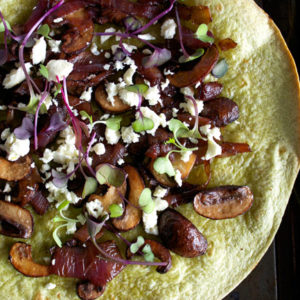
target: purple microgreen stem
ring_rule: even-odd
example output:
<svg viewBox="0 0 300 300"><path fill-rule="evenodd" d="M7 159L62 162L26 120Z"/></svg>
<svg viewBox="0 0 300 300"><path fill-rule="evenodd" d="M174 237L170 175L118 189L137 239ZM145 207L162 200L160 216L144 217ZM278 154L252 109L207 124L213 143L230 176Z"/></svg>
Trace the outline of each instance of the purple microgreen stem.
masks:
<svg viewBox="0 0 300 300"><path fill-rule="evenodd" d="M179 15L177 6L175 6L175 11L178 28L179 36L180 45L184 56L187 58L189 57L189 55L185 49L183 42L182 29L181 23Z"/></svg>

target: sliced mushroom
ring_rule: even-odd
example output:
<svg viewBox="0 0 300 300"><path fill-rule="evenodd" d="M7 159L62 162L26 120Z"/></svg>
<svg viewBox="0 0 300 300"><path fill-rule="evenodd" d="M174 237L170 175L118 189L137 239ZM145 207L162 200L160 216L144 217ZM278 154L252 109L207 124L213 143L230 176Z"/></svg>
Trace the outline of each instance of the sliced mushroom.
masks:
<svg viewBox="0 0 300 300"><path fill-rule="evenodd" d="M142 211L138 208L139 204L139 198L141 194L145 187L144 182L137 169L131 166L125 166L124 169L128 175L129 185L130 190L129 193L129 199L128 199L131 204L127 204L125 212L121 218L113 219L112 222L114 226L118 229L122 231L127 231L132 229L136 227L140 222L142 215Z"/></svg>
<svg viewBox="0 0 300 300"><path fill-rule="evenodd" d="M78 283L77 286L77 293L80 299L85 300L93 300L99 297L104 293L105 287L98 287L93 284L89 282L84 282L82 283Z"/></svg>
<svg viewBox="0 0 300 300"><path fill-rule="evenodd" d="M181 179L184 180L188 177L196 161L197 157L197 155L193 153L190 156L188 161L186 162L183 161L180 154L176 153L174 156L174 159L172 159L172 164L175 170L179 170L181 174ZM155 179L163 185L171 187L175 187L176 183L173 178L171 178L166 174L160 174L156 172L153 166L155 160L153 158L149 164L149 168Z"/></svg>
<svg viewBox="0 0 300 300"><path fill-rule="evenodd" d="M218 220L223 219L233 218L246 212L250 209L253 203L253 195L249 187L245 186L222 186L220 187L214 188L203 191L197 194L194 199L194 208L197 213L205 217Z"/></svg>
<svg viewBox="0 0 300 300"><path fill-rule="evenodd" d="M26 276L33 277L42 277L50 275L50 273L49 266L41 265L36 263L32 260L31 245L29 245L25 243L18 242L13 245L10 251L9 255L9 259L12 264L16 270L20 272Z"/></svg>
<svg viewBox="0 0 300 300"><path fill-rule="evenodd" d="M125 180L123 184L121 187L117 188L113 186L110 186L107 191L106 194L102 196L94 194L89 197L88 202L90 202L96 200L100 201L102 205L104 211L108 213L110 205L115 204L121 204L123 203L123 199L121 197L119 193L120 193L124 196L125 195L127 186L126 182Z"/></svg>
<svg viewBox="0 0 300 300"><path fill-rule="evenodd" d="M13 237L24 238L28 238L32 236L33 230L33 220L30 212L29 211L14 204L0 200L0 234L1 234Z"/></svg>
<svg viewBox="0 0 300 300"><path fill-rule="evenodd" d="M87 224L85 224L75 232L74 237L76 239L83 243L84 243L90 239L90 233L89 235ZM96 235L95 239L97 240L102 236L104 232L103 227L100 232Z"/></svg>
<svg viewBox="0 0 300 300"><path fill-rule="evenodd" d="M155 257L159 259L163 262L165 262L168 264L165 266L160 266L156 268L157 272L162 273L162 274L167 272L171 269L172 265L172 258L170 253L168 249L166 249L163 245L156 241L148 239L146 239L144 244L141 246L139 250L142 250L143 248L146 244L150 245L152 251ZM130 248L128 248L126 254L127 258L129 259L134 255L130 250Z"/></svg>
<svg viewBox="0 0 300 300"><path fill-rule="evenodd" d="M95 98L99 105L106 111L114 113L119 113L127 111L130 109L130 106L124 103L119 97L120 96L114 96L114 103L111 103L107 98L108 96L103 86L104 85L99 85L95 93Z"/></svg>
<svg viewBox="0 0 300 300"><path fill-rule="evenodd" d="M27 176L30 172L31 166L31 160L29 156L25 156L27 157L22 158L17 161L11 162L13 161L9 161L4 158L0 157L0 179L3 179L9 181L17 181L22 179Z"/></svg>
<svg viewBox="0 0 300 300"><path fill-rule="evenodd" d="M206 252L207 246L207 241L197 228L186 218L178 212L174 210L169 208L163 212L159 215L158 224L159 235L165 247L166 247L180 256L192 258L197 256L202 255Z"/></svg>

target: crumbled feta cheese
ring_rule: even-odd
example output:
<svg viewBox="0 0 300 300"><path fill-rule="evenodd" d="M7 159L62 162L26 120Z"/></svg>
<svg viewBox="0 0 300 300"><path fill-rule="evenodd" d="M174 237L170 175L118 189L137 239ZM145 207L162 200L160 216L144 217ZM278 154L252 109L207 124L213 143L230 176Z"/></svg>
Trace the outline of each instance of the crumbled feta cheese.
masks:
<svg viewBox="0 0 300 300"><path fill-rule="evenodd" d="M5 185L4 190L3 188L3 193L10 193L12 189L11 188L10 184L7 182Z"/></svg>
<svg viewBox="0 0 300 300"><path fill-rule="evenodd" d="M107 127L106 128L105 133L105 137L108 143L109 144L114 145L112 144L117 144L121 136L119 131L118 130L114 130Z"/></svg>
<svg viewBox="0 0 300 300"><path fill-rule="evenodd" d="M139 104L139 95L137 93L128 91L124 88L123 88L119 90L119 96L122 101L126 104L132 107L135 106L137 107Z"/></svg>
<svg viewBox="0 0 300 300"><path fill-rule="evenodd" d="M7 110L7 106L5 105L0 105L0 110Z"/></svg>
<svg viewBox="0 0 300 300"><path fill-rule="evenodd" d="M153 106L154 105L159 104L157 103L161 102L160 92L158 86L159 85L152 86L154 87L149 86L148 90L143 95L145 99L149 101L149 105Z"/></svg>
<svg viewBox="0 0 300 300"><path fill-rule="evenodd" d="M185 162L188 162L192 153L192 151L186 151L182 153L181 156L181 160Z"/></svg>
<svg viewBox="0 0 300 300"><path fill-rule="evenodd" d="M94 200L86 203L86 208L89 214L90 215L94 217L94 218L98 218L98 217L103 215L104 211L104 209L101 202L97 199Z"/></svg>
<svg viewBox="0 0 300 300"><path fill-rule="evenodd" d="M187 98L185 99L187 103L180 103L180 108L182 108L187 112L193 116L195 116L195 107L193 101ZM195 100L197 104L198 114L202 112L204 105L203 101L199 100Z"/></svg>
<svg viewBox="0 0 300 300"><path fill-rule="evenodd" d="M37 39L36 38L35 43L32 49L31 57L33 64L34 65L45 62L47 45L45 40L43 36L39 39Z"/></svg>
<svg viewBox="0 0 300 300"><path fill-rule="evenodd" d="M53 260L52 258L51 265L55 265L56 260L54 258Z"/></svg>
<svg viewBox="0 0 300 300"><path fill-rule="evenodd" d="M25 80L26 78L23 70L21 66L16 69L11 70L9 74L7 74L2 83L5 89L9 89L19 84ZM25 69L30 76L32 65L31 63L25 63Z"/></svg>
<svg viewBox="0 0 300 300"><path fill-rule="evenodd" d="M162 24L161 29L161 36L165 39L173 39L176 33L177 24L176 23L173 19L168 19Z"/></svg>
<svg viewBox="0 0 300 300"><path fill-rule="evenodd" d="M110 65L108 64L106 64L103 66L104 70L109 70L110 69Z"/></svg>
<svg viewBox="0 0 300 300"><path fill-rule="evenodd" d="M49 78L48 76L49 81L57 81L56 77L57 75L60 81L64 79L62 78L65 77L67 78L68 76L73 70L74 65L66 60L58 59L60 60L51 60L48 62L46 67L47 67L49 74Z"/></svg>
<svg viewBox="0 0 300 300"><path fill-rule="evenodd" d="M178 185L179 186L181 187L182 185L182 176L181 172L177 169L175 173L175 174L174 178L176 182Z"/></svg>
<svg viewBox="0 0 300 300"><path fill-rule="evenodd" d="M128 45L130 44L123 43L123 46L127 52L128 51L130 53L132 53L135 49L136 51L137 47L133 45Z"/></svg>
<svg viewBox="0 0 300 300"><path fill-rule="evenodd" d="M43 156L40 160L46 164L53 160L54 157L53 152L53 151L47 148L44 151Z"/></svg>
<svg viewBox="0 0 300 300"><path fill-rule="evenodd" d="M93 89L94 88L90 87L82 93L80 97L81 100L90 101L91 101L93 90Z"/></svg>
<svg viewBox="0 0 300 300"><path fill-rule="evenodd" d="M120 158L117 162L118 165L121 165L125 163L124 159Z"/></svg>
<svg viewBox="0 0 300 300"><path fill-rule="evenodd" d="M165 68L164 70L164 74L165 76L170 75L174 75L175 73L170 70L169 70Z"/></svg>
<svg viewBox="0 0 300 300"><path fill-rule="evenodd" d="M101 35L100 40L102 44L104 43L112 37L113 36L110 35L106 36L102 36ZM112 27L108 28L103 32L107 33L111 33L116 32L116 29Z"/></svg>
<svg viewBox="0 0 300 300"><path fill-rule="evenodd" d="M148 133L154 136L156 131L159 126L166 127L167 125L166 116L163 114L158 115L148 107L141 107L140 109L144 117L151 119L153 121L154 125L153 129L145 131ZM138 112L136 114L136 118L137 120L140 116Z"/></svg>
<svg viewBox="0 0 300 300"><path fill-rule="evenodd" d="M48 283L45 287L46 289L51 290L55 288L56 288L56 284L52 283Z"/></svg>
<svg viewBox="0 0 300 300"><path fill-rule="evenodd" d="M3 130L1 134L1 138L3 141L6 140L11 133L10 130L10 128L7 128Z"/></svg>
<svg viewBox="0 0 300 300"><path fill-rule="evenodd" d="M44 100L43 104L46 106L47 110L49 109L52 104L52 100L51 96L46 96L48 97ZM38 96L39 100L42 96L40 95Z"/></svg>
<svg viewBox="0 0 300 300"><path fill-rule="evenodd" d="M93 151L98 155L103 155L105 152L106 151L105 146L103 143L98 143L94 145L92 149L92 151Z"/></svg>
<svg viewBox="0 0 300 300"><path fill-rule="evenodd" d="M221 133L220 128L216 127L215 127L211 129L211 125L209 124L201 127L200 128L201 133L207 136L208 144L208 148L206 153L204 157L203 158L204 160L208 160L212 158L221 154L222 154L222 147L217 143L216 143L215 139L220 140L221 136Z"/></svg>
<svg viewBox="0 0 300 300"><path fill-rule="evenodd" d="M122 62L120 61L116 61L114 65L114 69L115 67L116 71L120 71L120 70L124 69L124 66Z"/></svg>
<svg viewBox="0 0 300 300"><path fill-rule="evenodd" d="M130 127L123 127L121 131L122 133L122 138L124 142L125 143L129 144L133 143L137 143L139 140L139 134L135 133L132 127L133 126L128 126Z"/></svg>
<svg viewBox="0 0 300 300"><path fill-rule="evenodd" d="M49 195L47 198L49 202L56 202L54 201L60 202L66 200L73 204L74 204L78 203L81 199L81 198L77 196L74 192L70 192L66 187L59 188L54 185L52 181L45 183L45 188L48 190L49 194Z"/></svg>
<svg viewBox="0 0 300 300"><path fill-rule="evenodd" d="M138 37L139 39L146 40L146 41L149 40L155 40L155 37L149 33L145 34L139 34Z"/></svg>
<svg viewBox="0 0 300 300"><path fill-rule="evenodd" d="M183 95L188 96L189 96L193 97L194 95L194 91L193 89L189 87L184 87L186 88L181 88L180 91Z"/></svg>
<svg viewBox="0 0 300 300"><path fill-rule="evenodd" d="M201 84L200 80L199 83L198 81L195 85L196 90Z"/></svg>
<svg viewBox="0 0 300 300"><path fill-rule="evenodd" d="M168 206L168 202L159 198L154 198L155 207L152 213L148 214L144 212L143 213L143 221L145 232L150 234L157 235L158 235L158 229L157 225L158 217L157 212L165 210Z"/></svg>
<svg viewBox="0 0 300 300"><path fill-rule="evenodd" d="M24 156L28 154L30 150L30 140L28 139L20 140L22 139L17 139L14 133L11 133L6 140L4 146L7 153L8 154L7 159L11 161L15 161Z"/></svg>
<svg viewBox="0 0 300 300"><path fill-rule="evenodd" d="M169 79L166 79L166 81L161 83L161 89L162 91L166 89L169 85L170 83Z"/></svg>
<svg viewBox="0 0 300 300"><path fill-rule="evenodd" d="M57 18L53 20L53 23L59 23L63 21L63 18L61 17L59 18Z"/></svg>
<svg viewBox="0 0 300 300"><path fill-rule="evenodd" d="M107 95L107 99L113 106L114 104L114 97L118 95L118 85L112 82L108 82L110 83L106 83L105 86L106 91Z"/></svg>
<svg viewBox="0 0 300 300"><path fill-rule="evenodd" d="M175 119L177 117L179 109L175 108L172 108L172 115Z"/></svg>
<svg viewBox="0 0 300 300"><path fill-rule="evenodd" d="M99 52L97 44L94 42L93 42L90 49L91 53L96 56L100 55L100 52Z"/></svg>
<svg viewBox="0 0 300 300"><path fill-rule="evenodd" d="M105 58L109 59L111 56L112 55L108 52L105 52L104 54Z"/></svg>
<svg viewBox="0 0 300 300"><path fill-rule="evenodd" d="M43 163L40 169L41 173L47 173L51 168L49 164L45 163L44 165Z"/></svg>
<svg viewBox="0 0 300 300"><path fill-rule="evenodd" d="M77 229L76 224L75 222L71 222L67 223L67 229L66 234L67 234L71 235L75 233Z"/></svg>
<svg viewBox="0 0 300 300"><path fill-rule="evenodd" d="M129 69L125 72L123 77L126 84L128 85L132 85L133 83L133 76L135 73L137 69L137 67L134 62L133 64L131 64Z"/></svg>
<svg viewBox="0 0 300 300"><path fill-rule="evenodd" d="M52 52L55 53L59 53L60 51L60 46L62 42L61 40L56 40L50 39L52 40L48 40L48 44L51 49Z"/></svg>
<svg viewBox="0 0 300 300"><path fill-rule="evenodd" d="M12 195L5 195L4 201L5 200L7 202L11 202L12 197L10 196Z"/></svg>
<svg viewBox="0 0 300 300"><path fill-rule="evenodd" d="M153 195L153 196L158 198L162 198L167 194L168 190L169 189L162 188L162 187L158 185L155 189Z"/></svg>

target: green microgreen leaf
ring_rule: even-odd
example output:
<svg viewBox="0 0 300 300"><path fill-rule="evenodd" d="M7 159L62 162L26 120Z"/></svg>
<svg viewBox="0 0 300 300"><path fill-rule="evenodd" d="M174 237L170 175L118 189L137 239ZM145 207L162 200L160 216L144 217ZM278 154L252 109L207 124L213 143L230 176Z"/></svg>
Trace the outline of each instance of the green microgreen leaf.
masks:
<svg viewBox="0 0 300 300"><path fill-rule="evenodd" d="M134 131L140 133L140 132L150 130L154 128L154 122L149 118L144 117L140 119L139 119L134 122L133 121L132 127Z"/></svg>
<svg viewBox="0 0 300 300"><path fill-rule="evenodd" d="M110 217L113 218L117 218L123 215L124 210L123 207L117 204L113 204L109 206Z"/></svg>
<svg viewBox="0 0 300 300"><path fill-rule="evenodd" d="M82 194L82 197L83 199L89 195L94 193L97 189L97 187L98 183L96 179L92 177L87 177L85 182Z"/></svg>
<svg viewBox="0 0 300 300"><path fill-rule="evenodd" d="M36 97L31 97L29 103L26 107L19 108L19 110L32 114L35 114L38 104L40 100ZM44 103L41 106L39 113L43 114L47 113L47 109Z"/></svg>
<svg viewBox="0 0 300 300"><path fill-rule="evenodd" d="M127 86L126 89L127 90L131 92L138 93L138 94L142 94L146 93L149 88L149 86L145 84L137 84L135 85Z"/></svg>
<svg viewBox="0 0 300 300"><path fill-rule="evenodd" d="M179 120L175 119L171 119L168 124L169 130L173 132L175 139L179 137L184 137L189 131L188 127L185 125Z"/></svg>
<svg viewBox="0 0 300 300"><path fill-rule="evenodd" d="M194 60L197 59L203 55L205 51L203 51L205 50L201 48L197 50L196 51L196 52L191 55L192 56L186 57L184 55L179 58L179 63L186 63Z"/></svg>
<svg viewBox="0 0 300 300"><path fill-rule="evenodd" d="M156 159L153 165L155 171L160 174L166 174L171 177L174 176L175 176L175 170L170 160L169 159L168 155L164 157L160 157Z"/></svg>
<svg viewBox="0 0 300 300"><path fill-rule="evenodd" d="M67 224L64 224L59 226L54 230L52 235L54 240L59 247L61 248L62 246L62 242L58 235L58 233L59 229L67 226Z"/></svg>
<svg viewBox="0 0 300 300"><path fill-rule="evenodd" d="M48 80L49 76L49 73L47 67L42 64L40 64L39 73Z"/></svg>
<svg viewBox="0 0 300 300"><path fill-rule="evenodd" d="M207 35L208 31L208 26L205 24L201 24L198 28L195 34L196 38L206 43L212 43L214 42L214 38Z"/></svg>
<svg viewBox="0 0 300 300"><path fill-rule="evenodd" d="M83 110L79 112L81 116L84 120L86 117L89 121L91 125L93 123L93 119L91 115L89 115L85 110L84 112Z"/></svg>
<svg viewBox="0 0 300 300"><path fill-rule="evenodd" d="M60 93L61 93L62 84L58 83L57 83L55 87L54 97L55 97Z"/></svg>
<svg viewBox="0 0 300 300"><path fill-rule="evenodd" d="M153 253L150 245L148 244L147 244L143 247L142 251L144 254L144 259L149 262L153 262L155 257Z"/></svg>
<svg viewBox="0 0 300 300"><path fill-rule="evenodd" d="M139 198L139 204L143 211L148 214L152 213L155 207L155 204L152 198L151 191L149 188L145 188L142 192Z"/></svg>
<svg viewBox="0 0 300 300"><path fill-rule="evenodd" d="M126 176L125 172L121 169L116 167L109 164L101 164L96 173L96 177L99 183L101 184L105 184L117 187L120 187L124 182L126 178Z"/></svg>
<svg viewBox="0 0 300 300"><path fill-rule="evenodd" d="M65 219L61 218L63 217L57 216L52 219L52 220L54 223L61 222L65 222Z"/></svg>
<svg viewBox="0 0 300 300"><path fill-rule="evenodd" d="M135 243L131 244L130 249L131 253L136 254L139 249L145 242L144 238L142 236L138 236L137 239L137 241Z"/></svg>
<svg viewBox="0 0 300 300"><path fill-rule="evenodd" d="M50 36L49 38L50 28L47 24L42 25L38 30L37 33L43 36L48 39L52 39L51 38Z"/></svg>
<svg viewBox="0 0 300 300"><path fill-rule="evenodd" d="M120 130L122 118L122 116L118 116L110 118L105 121L106 125L109 129L115 130L117 130L115 131Z"/></svg>
<svg viewBox="0 0 300 300"><path fill-rule="evenodd" d="M60 211L61 211L69 205L71 203L67 200L64 200L58 207L57 209Z"/></svg>
<svg viewBox="0 0 300 300"><path fill-rule="evenodd" d="M0 25L0 33L5 31L5 27L3 22L1 22ZM5 20L4 23L5 21L6 26L9 31L13 31L12 30L11 26L9 22Z"/></svg>

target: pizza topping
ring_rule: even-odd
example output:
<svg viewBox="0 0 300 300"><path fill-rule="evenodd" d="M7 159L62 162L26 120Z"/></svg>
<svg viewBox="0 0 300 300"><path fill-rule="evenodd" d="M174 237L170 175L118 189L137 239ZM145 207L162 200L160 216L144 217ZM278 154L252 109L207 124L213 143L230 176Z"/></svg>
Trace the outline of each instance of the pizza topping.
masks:
<svg viewBox="0 0 300 300"><path fill-rule="evenodd" d="M246 212L251 208L253 201L253 195L249 187L245 186L240 187L238 186L223 186L220 187L209 189L202 191L195 196L194 201L194 208L197 213L205 217L213 219L224 219L233 218Z"/></svg>
<svg viewBox="0 0 300 300"><path fill-rule="evenodd" d="M171 256L168 249L183 257L194 257L206 253L207 241L194 225L175 210L168 208L194 201L194 206L198 213L215 218L243 213L251 200L244 187L231 190L219 188L213 191L218 200L204 209L200 204L210 193L206 188L212 175L210 163L214 159L252 151L248 144L223 142L221 128L235 121L239 116L238 105L233 101L221 96L223 85L216 81L227 73L228 65L225 59L220 59L214 36L207 25L212 21L209 8L203 5L188 7L176 0L164 1L58 1L55 6L40 0L27 23L19 28L20 36L15 36L15 30L1 17L0 31L4 32L4 49L0 50L0 66L7 61L14 62L1 70L2 88L6 97L0 100L6 121L0 129L3 144L0 148L7 153L7 159L0 157L0 178L6 181L15 181L20 190L16 198L12 188L5 188L5 198L20 205L0 201L7 206L27 212L23 207L30 203L38 214L44 214L49 207L59 213L51 220L54 225L53 238L58 246L54 249L51 266L43 266L32 262L30 245L18 243L11 248L11 261L17 270L29 276L47 276L51 274L82 279L77 286L77 293L81 299L94 299L104 292L106 283L114 277L128 264L156 266L159 273L166 273L171 267ZM157 236L163 244L140 236L131 243L120 232L129 231L137 227L142 221L145 233ZM127 259L123 259L115 243L110 241L99 244L97 239L106 237L106 231L128 246ZM203 182L196 187L188 183L190 173L197 164L203 169ZM2 217L1 232L21 230L21 226ZM220 50L234 49L234 42L227 39L219 42ZM73 235L73 239L64 244L65 235ZM134 255L143 256L142 262L133 260ZM73 216L73 210L81 211Z"/></svg>
<svg viewBox="0 0 300 300"><path fill-rule="evenodd" d="M219 48L223 51L227 51L231 49L233 49L237 47L237 43L231 39L229 38L225 38L227 39L220 40L218 43Z"/></svg>

